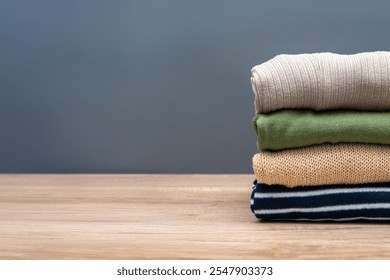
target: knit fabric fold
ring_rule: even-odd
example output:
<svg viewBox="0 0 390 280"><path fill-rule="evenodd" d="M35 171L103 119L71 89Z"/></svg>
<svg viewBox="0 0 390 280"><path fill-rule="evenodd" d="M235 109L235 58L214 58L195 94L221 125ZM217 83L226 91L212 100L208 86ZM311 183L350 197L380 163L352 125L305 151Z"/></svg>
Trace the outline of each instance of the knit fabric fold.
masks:
<svg viewBox="0 0 390 280"><path fill-rule="evenodd" d="M390 182L390 146L386 145L354 144L325 144L296 149L290 149L274 152L265 151L254 155L253 160L253 170L258 181L270 185L277 184L290 187L338 184L355 184L375 182Z"/></svg>
<svg viewBox="0 0 390 280"><path fill-rule="evenodd" d="M375 111L380 110L390 110L390 52L369 52L350 55L344 55L329 53L301 54L297 55L279 55L264 63L253 67L251 81L253 91L255 95L255 104L256 114L265 113L282 109L300 109L323 110L342 109L365 110Z"/></svg>
<svg viewBox="0 0 390 280"><path fill-rule="evenodd" d="M251 209L257 218L265 220L285 220L308 221L348 221L363 220L386 221L390 220L390 183L365 184L345 186L341 185L321 186L310 188L299 187L291 189L288 189L282 186L270 186L258 183L255 180L251 197Z"/></svg>
<svg viewBox="0 0 390 280"><path fill-rule="evenodd" d="M307 110L282 110L267 114L258 114L253 120L253 126L258 136L258 148L262 150L280 150L288 148L294 148L327 143L360 143L383 144L390 144L390 111L382 112L348 111L333 111L315 112Z"/></svg>

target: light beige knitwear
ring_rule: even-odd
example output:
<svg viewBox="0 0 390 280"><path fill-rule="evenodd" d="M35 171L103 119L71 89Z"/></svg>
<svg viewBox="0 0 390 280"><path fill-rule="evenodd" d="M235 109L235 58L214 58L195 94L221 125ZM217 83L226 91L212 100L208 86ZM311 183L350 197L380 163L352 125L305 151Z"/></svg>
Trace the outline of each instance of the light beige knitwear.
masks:
<svg viewBox="0 0 390 280"><path fill-rule="evenodd" d="M325 144L296 149L291 149L275 152L269 152L265 151L257 154L253 157L253 169L256 177L259 182L271 185L278 184L290 187L303 186L337 184L354 184L380 182L390 182L390 145L352 144Z"/></svg>
<svg viewBox="0 0 390 280"><path fill-rule="evenodd" d="M251 82L255 97L256 114L269 112L281 109L307 109L316 110L345 109L368 110L390 110L390 52L370 52L351 55L342 55L330 53L301 54L297 55L279 55L268 61L252 68Z"/></svg>

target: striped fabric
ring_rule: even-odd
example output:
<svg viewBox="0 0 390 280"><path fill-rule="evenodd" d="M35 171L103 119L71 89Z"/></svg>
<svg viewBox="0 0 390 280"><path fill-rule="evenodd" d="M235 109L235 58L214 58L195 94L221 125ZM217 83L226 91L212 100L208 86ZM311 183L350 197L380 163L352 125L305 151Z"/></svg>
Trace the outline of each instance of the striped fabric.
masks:
<svg viewBox="0 0 390 280"><path fill-rule="evenodd" d="M253 185L253 190L251 196L251 210L258 219L267 220L283 220L306 221L350 221L361 220L390 221L390 183L374 183L354 185L340 185L318 186L310 188L304 187L298 187L291 189L278 185L267 185L258 183L255 181Z"/></svg>

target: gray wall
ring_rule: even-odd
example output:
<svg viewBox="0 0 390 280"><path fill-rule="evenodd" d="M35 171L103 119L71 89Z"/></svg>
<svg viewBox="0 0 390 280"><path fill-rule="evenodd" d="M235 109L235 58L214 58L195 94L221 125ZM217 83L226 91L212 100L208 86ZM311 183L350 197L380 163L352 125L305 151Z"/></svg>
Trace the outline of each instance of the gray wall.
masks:
<svg viewBox="0 0 390 280"><path fill-rule="evenodd" d="M0 1L0 172L107 172L232 173L251 172L251 156L256 152L255 135L250 124L254 113L252 93L249 80L251 67L281 53L327 52L354 53L364 51L388 50L390 43L390 1L329 0L325 1L181 1L94 1Z"/></svg>

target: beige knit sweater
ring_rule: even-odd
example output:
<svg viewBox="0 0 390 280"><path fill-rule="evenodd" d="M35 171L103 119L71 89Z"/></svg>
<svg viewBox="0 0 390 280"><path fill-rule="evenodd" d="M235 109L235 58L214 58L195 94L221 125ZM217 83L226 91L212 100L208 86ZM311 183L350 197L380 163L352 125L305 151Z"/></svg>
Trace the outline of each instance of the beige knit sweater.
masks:
<svg viewBox="0 0 390 280"><path fill-rule="evenodd" d="M325 144L296 149L291 149L275 152L270 152L264 151L253 156L253 169L256 177L259 182L272 185L278 184L290 187L335 184L355 184L375 182L390 182L390 145L351 144Z"/></svg>
<svg viewBox="0 0 390 280"><path fill-rule="evenodd" d="M281 109L306 109L319 110L342 109L371 110L390 110L390 52L370 52L351 55L342 55L330 53L301 54L297 55L280 55L260 65L253 67L251 81L255 97L256 114L265 113Z"/></svg>

